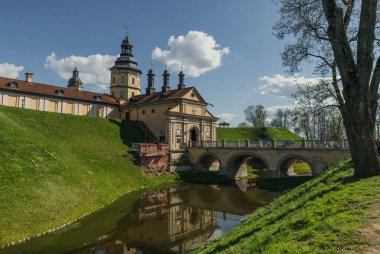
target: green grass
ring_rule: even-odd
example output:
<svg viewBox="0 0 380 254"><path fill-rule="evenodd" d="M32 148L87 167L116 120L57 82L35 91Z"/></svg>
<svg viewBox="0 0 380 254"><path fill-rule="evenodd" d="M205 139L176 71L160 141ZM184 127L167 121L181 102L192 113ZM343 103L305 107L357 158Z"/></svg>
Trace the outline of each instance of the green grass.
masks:
<svg viewBox="0 0 380 254"><path fill-rule="evenodd" d="M308 164L304 162L300 163L297 163L293 164L293 166L294 172L298 174L299 175L311 175L312 173L312 171L309 165L310 164Z"/></svg>
<svg viewBox="0 0 380 254"><path fill-rule="evenodd" d="M247 139L252 140L256 140L260 139L265 140L274 140L272 139L281 140L301 140L301 137L284 128L278 128L265 127L261 128L217 128L217 136L218 140L222 140L233 141L240 140L242 141Z"/></svg>
<svg viewBox="0 0 380 254"><path fill-rule="evenodd" d="M143 135L133 126L113 120L57 114L0 106L0 245L8 243L58 227L82 215L106 205L125 192L174 180L172 175L155 178L146 176L139 168L133 165L128 155L128 148L124 143L131 140L138 141ZM120 127L127 128L120 131Z"/></svg>
<svg viewBox="0 0 380 254"><path fill-rule="evenodd" d="M247 170L248 178L251 179L261 178L265 177L265 169L260 169L252 167L251 165L247 165Z"/></svg>
<svg viewBox="0 0 380 254"><path fill-rule="evenodd" d="M281 196L272 203L258 210L248 217L242 224L225 235L197 249L194 253L331 253L356 253L367 246L366 240L358 236L358 230L368 225L370 216L370 208L373 203L380 198L380 177L374 177L362 180L353 179L353 164L349 161L343 161L332 169L304 183ZM286 178L279 180L286 181Z"/></svg>

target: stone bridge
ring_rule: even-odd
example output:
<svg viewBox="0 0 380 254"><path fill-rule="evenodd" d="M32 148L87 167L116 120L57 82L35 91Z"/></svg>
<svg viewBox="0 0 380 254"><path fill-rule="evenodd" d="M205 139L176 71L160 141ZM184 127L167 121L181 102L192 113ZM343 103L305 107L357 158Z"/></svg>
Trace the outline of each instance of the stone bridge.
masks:
<svg viewBox="0 0 380 254"><path fill-rule="evenodd" d="M309 141L305 140L299 141L278 141L274 140L268 141L247 141L206 141L189 144L188 153L190 162L194 168L198 170L217 171L234 179L239 179L247 176L247 165L252 163L261 164L265 171L266 177L280 177L294 174L293 169L293 164L297 162L305 162L309 164L313 175L317 175L338 163L338 162L351 156L346 141L334 142L336 141Z"/></svg>

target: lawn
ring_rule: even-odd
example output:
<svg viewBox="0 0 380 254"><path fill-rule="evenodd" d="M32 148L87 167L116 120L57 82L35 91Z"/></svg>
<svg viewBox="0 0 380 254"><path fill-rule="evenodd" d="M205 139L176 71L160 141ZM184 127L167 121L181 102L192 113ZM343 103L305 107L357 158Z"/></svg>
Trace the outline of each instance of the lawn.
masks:
<svg viewBox="0 0 380 254"><path fill-rule="evenodd" d="M175 176L170 176L158 178L149 177L142 173L141 169L133 165L128 154L127 141L137 141L144 136L133 124L112 120L67 115L0 106L0 246L4 244L34 235L55 228L108 204L114 199L126 192L161 183L174 180Z"/></svg>
<svg viewBox="0 0 380 254"><path fill-rule="evenodd" d="M369 226L371 214L371 207L380 197L380 177L374 177L362 180L358 180L352 177L353 173L353 164L347 160L342 162L332 169L292 189L282 195L272 203L258 210L252 214L239 226L223 236L197 249L194 253L321 253L355 253L366 248L369 244L359 233L360 229ZM274 181L283 182L293 178L303 180L301 176L292 178L276 179ZM268 185L275 186L274 182Z"/></svg>
<svg viewBox="0 0 380 254"><path fill-rule="evenodd" d="M217 136L218 140L222 140L233 141L240 140L242 141L247 139L252 140L260 140L258 139L267 140L274 140L272 139L281 140L301 140L301 137L284 128L278 128L265 127L261 128L217 128Z"/></svg>

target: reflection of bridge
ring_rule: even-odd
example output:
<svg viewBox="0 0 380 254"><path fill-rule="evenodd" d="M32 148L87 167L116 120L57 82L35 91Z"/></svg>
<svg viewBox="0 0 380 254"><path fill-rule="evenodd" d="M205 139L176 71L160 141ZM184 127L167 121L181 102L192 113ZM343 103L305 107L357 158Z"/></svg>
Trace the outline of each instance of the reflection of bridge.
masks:
<svg viewBox="0 0 380 254"><path fill-rule="evenodd" d="M311 168L313 175L317 175L351 155L345 141L336 142L330 141L308 141L304 140L296 141L278 141L274 140L268 141L247 141L213 141L212 142L206 141L194 144L189 149L189 160L196 169L201 170L214 170L235 179L242 178L247 176L247 165L251 160L260 161L266 169L266 176L273 177L286 176L292 169L293 164L298 161L302 161L308 163Z"/></svg>

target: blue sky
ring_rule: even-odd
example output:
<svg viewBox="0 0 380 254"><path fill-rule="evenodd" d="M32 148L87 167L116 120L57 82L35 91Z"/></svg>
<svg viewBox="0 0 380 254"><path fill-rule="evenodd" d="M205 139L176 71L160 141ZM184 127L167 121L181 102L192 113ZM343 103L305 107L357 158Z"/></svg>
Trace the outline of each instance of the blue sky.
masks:
<svg viewBox="0 0 380 254"><path fill-rule="evenodd" d="M168 64L172 73L171 86L176 87L178 80L176 68L180 65L184 66L185 74L192 64L191 77L186 78L186 86L194 85L214 107L209 107L212 113L236 125L244 120L243 110L250 105L263 104L270 111L290 103L289 95L295 88L295 79L305 76L312 78L311 74L307 72L295 78L286 76L280 55L285 42L277 40L273 35L272 27L278 18L277 7L271 0L240 0L236 1L218 0L195 0L189 1L149 0L50 0L28 1L15 0L2 2L3 11L0 20L1 39L0 44L0 76L11 76L23 79L26 71L34 72L33 80L37 82L65 86L73 66L77 65L86 89L99 91L106 88L109 77L107 70L115 57L120 51L120 44L125 34L123 25L128 24L128 32L134 46L133 52L143 73L142 82L143 92L146 85L146 72L152 65L156 75L156 87L162 86L161 74ZM167 45L171 35L173 43L172 47ZM203 52L208 56L202 59ZM154 49L156 53L152 60Z"/></svg>

